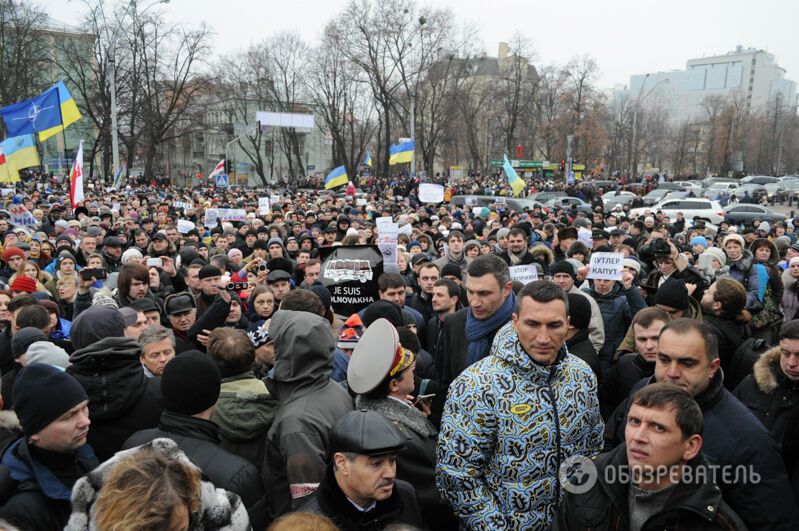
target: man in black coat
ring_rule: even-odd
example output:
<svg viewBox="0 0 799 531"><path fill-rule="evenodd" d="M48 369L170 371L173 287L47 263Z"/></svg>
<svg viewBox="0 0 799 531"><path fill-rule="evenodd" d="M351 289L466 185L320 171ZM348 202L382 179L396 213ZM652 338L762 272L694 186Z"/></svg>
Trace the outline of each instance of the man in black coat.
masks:
<svg viewBox="0 0 799 531"><path fill-rule="evenodd" d="M626 353L620 357L600 384L598 392L603 419L607 419L613 412L630 394L631 389L641 380L650 377L654 374L659 335L663 328L670 320L669 314L659 308L647 308L638 312L634 318L631 326L635 342L636 352Z"/></svg>
<svg viewBox="0 0 799 531"><path fill-rule="evenodd" d="M779 345L763 353L755 364L752 373L737 386L733 394L759 419L770 432L779 444L783 441L791 410L799 404L799 320L793 320L782 325L779 335Z"/></svg>
<svg viewBox="0 0 799 531"><path fill-rule="evenodd" d="M330 435L330 442L333 453L325 475L318 489L299 507L299 511L326 515L342 530L380 530L391 524L400 523L424 529L414 487L408 483L396 479L396 457L406 446L405 436L385 417L372 411L357 410L346 413L333 425Z"/></svg>
<svg viewBox="0 0 799 531"><path fill-rule="evenodd" d="M141 349L136 340L124 336L125 321L121 313L114 307L102 305L92 307L82 313L72 324L70 338L75 350L70 357L71 366L66 370L85 388L89 398L89 409L92 419L92 428L87 437L100 460L104 461L120 450L124 441L136 431L157 426L162 408L159 378L146 378L140 361Z"/></svg>
<svg viewBox="0 0 799 531"><path fill-rule="evenodd" d="M221 378L219 368L207 355L197 351L188 351L174 358L166 367L160 382L164 400L164 409L157 428L140 431L132 435L124 444L124 449L132 448L162 437L172 439L194 464L199 467L215 486L235 493L240 496L248 512L253 529L264 529L267 522L265 492L258 470L250 462L223 449L219 444L218 426L210 420L214 413L221 387Z"/></svg>
<svg viewBox="0 0 799 531"><path fill-rule="evenodd" d="M560 506L554 528L558 531L593 529L696 529L730 531L747 529L741 519L725 502L705 459L700 452L702 445L702 412L688 392L672 384L657 383L645 387L634 395L625 434L625 443L591 462L585 459L568 467L575 472L564 485L566 492ZM595 482L584 491L578 471L582 474L595 473Z"/></svg>
<svg viewBox="0 0 799 531"><path fill-rule="evenodd" d="M15 409L25 436L12 443L4 450L0 459L4 473L0 475L0 518L26 531L46 531L64 528L71 512L70 497L72 488L77 480L99 464L90 445L86 444L89 427L89 400L83 387L73 378L58 368L45 364L33 363L20 371L16 384Z"/></svg>
<svg viewBox="0 0 799 531"><path fill-rule="evenodd" d="M748 373L748 368L743 375L740 370L733 370L735 360L733 355L738 347L752 335L748 322L750 318L745 312L746 298L746 291L741 283L731 278L720 278L705 291L701 300L702 312L702 321L710 325L716 334L721 367L725 373L725 386L728 390L732 391Z"/></svg>
<svg viewBox="0 0 799 531"><path fill-rule="evenodd" d="M654 379L639 381L632 393L652 382L669 382L687 389L699 405L704 416L703 451L711 462L723 468L720 473L724 498L737 514L741 515L749 529L793 530L799 518L799 511L791 490L784 464L773 438L762 424L743 404L724 388L715 332L705 323L683 318L670 322L662 331L659 340ZM620 405L606 423L605 449L610 450L624 441L624 433L630 403L629 399Z"/></svg>

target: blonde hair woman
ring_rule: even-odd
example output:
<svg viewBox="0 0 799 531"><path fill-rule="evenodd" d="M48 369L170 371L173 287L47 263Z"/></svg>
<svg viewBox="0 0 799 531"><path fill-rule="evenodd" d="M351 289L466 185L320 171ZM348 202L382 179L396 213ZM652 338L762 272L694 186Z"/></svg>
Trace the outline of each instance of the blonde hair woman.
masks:
<svg viewBox="0 0 799 531"><path fill-rule="evenodd" d="M9 279L8 284L10 285L19 276L24 276L36 280L37 291L44 292L48 292L46 285L53 277L39 268L39 265L29 260L22 263L17 270Z"/></svg>

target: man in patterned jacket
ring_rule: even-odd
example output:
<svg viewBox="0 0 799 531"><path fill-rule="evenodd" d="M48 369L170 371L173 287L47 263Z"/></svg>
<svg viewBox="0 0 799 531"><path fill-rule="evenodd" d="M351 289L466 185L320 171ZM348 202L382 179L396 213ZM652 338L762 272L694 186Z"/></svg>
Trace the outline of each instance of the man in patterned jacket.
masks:
<svg viewBox="0 0 799 531"><path fill-rule="evenodd" d="M519 293L512 321L499 330L494 340L490 355L469 367L451 383L445 408L437 450L436 483L441 494L450 504L464 527L470 529L549 529L557 510L561 488L559 476L560 465L575 454L590 457L601 451L603 424L599 409L595 376L585 362L567 352L565 345L568 319L568 298L559 287L548 281L535 281L525 286Z"/></svg>

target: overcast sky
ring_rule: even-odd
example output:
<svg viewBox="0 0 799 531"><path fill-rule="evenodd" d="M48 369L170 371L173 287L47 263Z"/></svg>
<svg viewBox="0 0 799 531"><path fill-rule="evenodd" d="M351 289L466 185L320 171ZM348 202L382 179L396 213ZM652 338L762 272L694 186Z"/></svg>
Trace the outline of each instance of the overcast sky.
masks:
<svg viewBox="0 0 799 531"><path fill-rule="evenodd" d="M627 84L632 74L680 69L684 68L686 60L731 51L739 44L766 50L776 55L780 65L787 70L787 78L799 81L799 51L796 24L799 19L799 0L547 0L433 0L419 4L450 8L460 24L474 24L479 28L483 46L488 55L495 56L499 41L509 41L517 30L530 39L536 50L535 64L564 64L575 56L589 54L597 60L600 67L599 85L608 89L618 83ZM307 41L316 41L325 23L346 5L345 0L172 0L167 6L161 6L167 17L176 22L190 24L205 22L215 31L214 46L219 53L232 53L279 31L298 30ZM53 19L69 24L79 24L84 5L79 0L44 0L43 5ZM110 0L110 5L117 5L118 1Z"/></svg>

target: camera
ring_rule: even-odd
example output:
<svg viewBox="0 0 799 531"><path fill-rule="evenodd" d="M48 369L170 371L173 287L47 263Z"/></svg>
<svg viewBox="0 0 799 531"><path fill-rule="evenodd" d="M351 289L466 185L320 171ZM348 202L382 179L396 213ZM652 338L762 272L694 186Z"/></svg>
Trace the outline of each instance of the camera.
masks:
<svg viewBox="0 0 799 531"><path fill-rule="evenodd" d="M226 291L237 291L246 289L248 287L248 283L246 282L234 282L232 281L227 283L225 287Z"/></svg>
<svg viewBox="0 0 799 531"><path fill-rule="evenodd" d="M257 272L268 272L268 268L266 264L265 263L261 263L255 268Z"/></svg>
<svg viewBox="0 0 799 531"><path fill-rule="evenodd" d="M671 256L671 249L669 245L667 240L659 238L652 240L650 246L652 254L656 257L665 256Z"/></svg>
<svg viewBox="0 0 799 531"><path fill-rule="evenodd" d="M85 268L80 271L81 277L84 280L90 280L92 277L98 280L107 279L107 271L102 268L96 268L94 269L90 268Z"/></svg>

